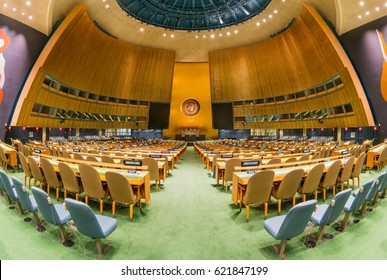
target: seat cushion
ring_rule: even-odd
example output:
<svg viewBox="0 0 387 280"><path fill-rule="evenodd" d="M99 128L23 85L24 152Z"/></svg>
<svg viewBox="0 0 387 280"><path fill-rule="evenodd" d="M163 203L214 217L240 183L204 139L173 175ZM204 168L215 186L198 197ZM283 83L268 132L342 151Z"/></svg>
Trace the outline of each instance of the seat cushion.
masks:
<svg viewBox="0 0 387 280"><path fill-rule="evenodd" d="M59 226L65 224L72 219L68 211L64 209L63 205L61 204L55 204L54 206L57 212L58 216L60 220Z"/></svg>
<svg viewBox="0 0 387 280"><path fill-rule="evenodd" d="M103 236L102 236L99 238L106 237L112 233L116 228L117 227L117 223L116 219L113 218L100 215L96 215L96 217L101 227ZM97 236L96 238L98 238Z"/></svg>
<svg viewBox="0 0 387 280"><path fill-rule="evenodd" d="M324 204L322 205L318 205L317 211L313 212L310 220L314 223L313 224L318 226L322 225L322 219L326 211L329 206L330 205Z"/></svg>
<svg viewBox="0 0 387 280"><path fill-rule="evenodd" d="M350 196L347 201L344 207L343 211L346 212L351 212L355 211L353 209L353 205L352 205L354 200L355 200L356 197L354 196Z"/></svg>
<svg viewBox="0 0 387 280"><path fill-rule="evenodd" d="M273 238L277 239L276 237L285 217L285 215L281 215L283 216L279 216L268 219L264 221L264 227L267 231Z"/></svg>

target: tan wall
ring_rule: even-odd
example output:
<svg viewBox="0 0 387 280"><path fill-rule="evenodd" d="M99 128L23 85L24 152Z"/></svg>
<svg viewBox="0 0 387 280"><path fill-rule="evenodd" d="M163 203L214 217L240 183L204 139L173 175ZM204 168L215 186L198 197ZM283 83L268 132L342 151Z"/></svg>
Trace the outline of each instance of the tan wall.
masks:
<svg viewBox="0 0 387 280"><path fill-rule="evenodd" d="M175 63L172 88L171 107L170 113L169 128L168 130L164 130L164 137L173 137L177 134L181 133L182 129L187 128L191 128L200 129L200 133L210 137L217 137L217 130L212 129L212 118L211 97L210 88L209 67L208 63ZM181 110L182 103L189 98L195 98L200 104L200 110L199 114L193 117L188 117L183 114Z"/></svg>

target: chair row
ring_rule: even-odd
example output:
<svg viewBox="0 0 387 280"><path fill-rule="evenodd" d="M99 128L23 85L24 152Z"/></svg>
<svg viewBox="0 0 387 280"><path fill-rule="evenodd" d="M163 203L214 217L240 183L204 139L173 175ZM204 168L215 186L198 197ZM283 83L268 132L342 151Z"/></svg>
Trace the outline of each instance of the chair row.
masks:
<svg viewBox="0 0 387 280"><path fill-rule="evenodd" d="M334 196L336 193L336 187L339 185L342 191L344 188L344 183L346 183L348 188L350 187L349 180L357 178L360 185L360 175L365 156L364 153L359 156L355 165L354 164L355 159L353 156L348 159L343 168L341 168L342 163L341 160L334 160L324 175L325 163L319 163L315 165L310 169L305 177L305 170L297 167L286 174L280 182L274 182L275 171L271 170L262 170L257 172L250 177L246 185L238 184L238 198L240 210L242 207L242 202L246 207L246 220L249 221L249 215L250 205L257 205L264 204L264 216L267 217L268 213L268 205L272 196L277 200L278 208L278 214L281 214L282 201L288 199L292 199L294 207L296 203L297 193L302 196L302 201L306 201L308 195L313 195L317 201L319 189L323 194L323 201L326 201L326 190L331 189Z"/></svg>
<svg viewBox="0 0 387 280"><path fill-rule="evenodd" d="M59 175L49 160L42 157L40 159L40 166L34 157L30 156L26 159L21 153L20 158L23 168L25 176L25 180L24 184L26 185L26 179L29 178L29 186L32 177L34 180L34 186L38 180L40 188L43 189L43 186L47 186L47 192L50 196L50 189L53 188L56 190L56 199L59 200L59 193L63 188L65 200L68 193L75 195L75 199L78 200L80 195L84 195L86 204L88 204L89 199L96 199L100 204L100 213L103 214L103 208L104 200L109 197L112 202L112 212L115 216L116 203L129 204L129 217L132 222L133 216L133 207L138 202L140 209L142 206L141 201L140 188L136 188L136 194L134 194L133 189L126 177L119 173L111 171L105 173L107 186L104 185L97 170L86 163L79 163L79 178L75 175L74 171L66 162L58 162Z"/></svg>
<svg viewBox="0 0 387 280"><path fill-rule="evenodd" d="M60 239L60 243L68 247L72 246L75 243L70 240L71 234L66 232L65 227L72 219L79 232L96 240L97 258L101 257L108 247L103 248L101 239L105 238L111 234L117 227L117 221L113 218L95 214L87 204L67 197L64 201L64 205L53 203L50 196L44 191L34 186L31 187L32 195L17 177L9 178L3 170L0 170L0 189L7 197L10 204L16 203L18 210L21 215L27 212L32 213L37 231L42 232L46 230L37 212L39 212L46 222L58 227Z"/></svg>
<svg viewBox="0 0 387 280"><path fill-rule="evenodd" d="M387 182L387 172L385 171L375 179L367 181L364 185L352 193L351 189L344 190L335 195L329 204L317 205L317 200L311 200L300 203L292 207L286 215L270 218L264 221L264 229L276 240L281 240L280 247L274 246L274 250L278 253L281 258L285 258L285 249L288 240L302 234L308 225L317 226L319 227L317 234L310 235L319 243L324 235L325 227L337 221L341 213L344 213L344 217L337 231L341 231L347 228L350 214L358 212L363 216L367 205L368 204L376 205L379 192L385 194Z"/></svg>

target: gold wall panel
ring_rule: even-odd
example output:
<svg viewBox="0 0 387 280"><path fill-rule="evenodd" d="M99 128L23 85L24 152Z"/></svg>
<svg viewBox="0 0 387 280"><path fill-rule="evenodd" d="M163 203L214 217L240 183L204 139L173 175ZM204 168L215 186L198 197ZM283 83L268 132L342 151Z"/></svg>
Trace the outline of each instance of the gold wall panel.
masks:
<svg viewBox="0 0 387 280"><path fill-rule="evenodd" d="M176 134L181 134L182 130L186 128L191 129L199 129L201 134L204 134L209 137L217 137L217 130L212 128L212 114L209 71L208 63L175 63L174 72L170 113L169 128L163 132L163 137L175 137ZM182 113L181 106L185 100L191 98L196 99L200 105L200 111L196 116L190 117Z"/></svg>

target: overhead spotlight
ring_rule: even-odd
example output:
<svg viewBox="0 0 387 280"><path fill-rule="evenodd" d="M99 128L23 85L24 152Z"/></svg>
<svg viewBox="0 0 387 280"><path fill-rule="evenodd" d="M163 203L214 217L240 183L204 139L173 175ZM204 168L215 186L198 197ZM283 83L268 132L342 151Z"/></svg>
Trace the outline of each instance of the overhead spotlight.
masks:
<svg viewBox="0 0 387 280"><path fill-rule="evenodd" d="M360 6L364 6L364 1L360 1L359 4Z"/></svg>

